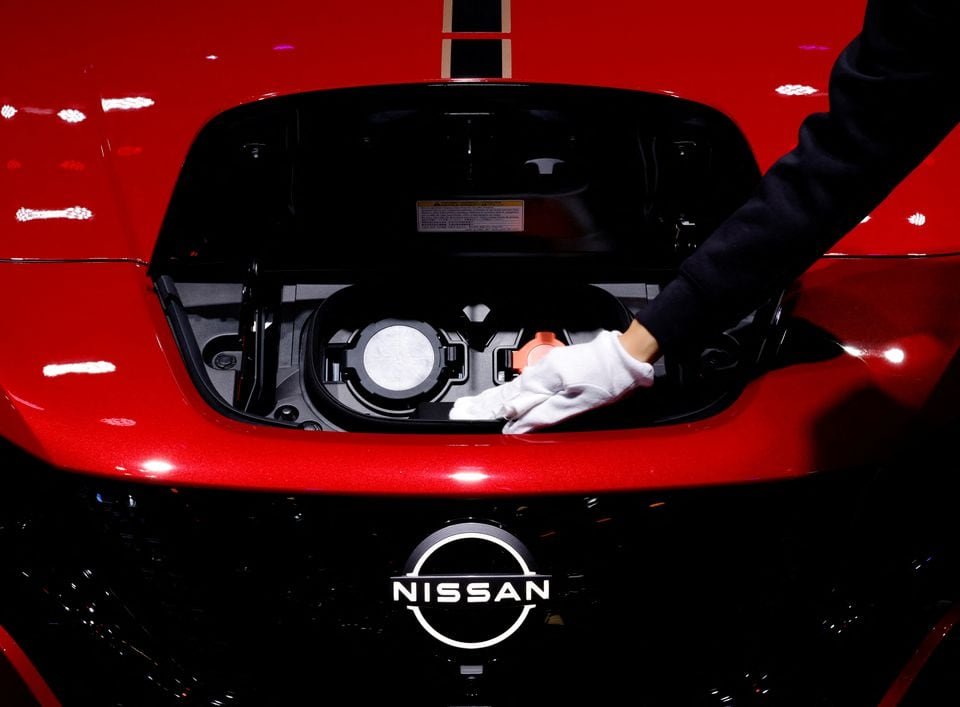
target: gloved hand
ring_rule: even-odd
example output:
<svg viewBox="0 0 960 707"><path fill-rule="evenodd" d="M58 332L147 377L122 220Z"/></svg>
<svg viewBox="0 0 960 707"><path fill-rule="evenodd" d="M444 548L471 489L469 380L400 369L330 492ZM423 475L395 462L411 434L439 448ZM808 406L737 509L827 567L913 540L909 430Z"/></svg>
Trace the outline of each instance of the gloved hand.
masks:
<svg viewBox="0 0 960 707"><path fill-rule="evenodd" d="M652 386L654 379L653 365L634 358L621 346L619 331L602 331L592 342L555 349L539 362L525 368L523 374L508 383L486 390L478 395L458 399L451 410L450 420L491 420L505 417L508 421L503 430L507 434L520 434L551 425L591 409L616 401L636 388Z"/></svg>

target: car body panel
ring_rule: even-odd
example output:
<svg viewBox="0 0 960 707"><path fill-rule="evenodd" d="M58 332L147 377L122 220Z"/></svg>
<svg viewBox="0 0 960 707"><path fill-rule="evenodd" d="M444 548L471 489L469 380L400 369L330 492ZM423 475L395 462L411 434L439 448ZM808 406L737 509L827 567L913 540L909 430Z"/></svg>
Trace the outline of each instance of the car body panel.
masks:
<svg viewBox="0 0 960 707"><path fill-rule="evenodd" d="M442 2L353 6L281 0L266 13L259 6L173 3L155 9L113 2L92 7L63 5L52 22L49 7L24 4L4 12L8 26L44 28L44 44L39 49L32 32L15 33L8 41L0 101L6 108L0 123L0 258L149 260L177 176L192 142L204 124L229 108L274 96L342 87L440 81L443 34ZM748 0L734 8L721 4L617 3L597 12L578 2L515 2L509 34L496 35L511 41L512 81L603 86L650 91L695 100L723 111L743 129L762 169L794 145L799 124L808 113L827 109L826 83L833 60L858 29L864 1L768 3ZM957 205L941 187L960 158L960 139L953 135L867 221L835 248L850 255L960 252Z"/></svg>
<svg viewBox="0 0 960 707"><path fill-rule="evenodd" d="M6 662L13 673L9 676L0 672L4 679L10 677L10 683L0 678L0 693L4 698L4 703L15 707L35 704L39 707L60 707L60 703L31 660L4 627L0 625L0 661Z"/></svg>
<svg viewBox="0 0 960 707"><path fill-rule="evenodd" d="M46 283L33 292L36 308L12 308L7 315L0 364L8 406L1 434L55 466L106 475L177 484L350 493L474 496L545 492L608 491L783 479L872 461L881 458L930 399L960 344L960 322L941 314L960 307L960 293L955 286L960 257L919 259L828 259L803 276L788 301L786 311L823 329L848 348L829 359L777 368L753 380L725 410L699 421L631 430L541 434L534 436L333 433L280 429L231 420L216 412L200 396L189 377L144 267L128 263L0 264L0 301L14 302L37 281Z"/></svg>
<svg viewBox="0 0 960 707"><path fill-rule="evenodd" d="M893 682L877 707L895 707L903 702L917 678L933 655L960 620L960 604L953 604L940 620L935 624L917 647L914 653Z"/></svg>

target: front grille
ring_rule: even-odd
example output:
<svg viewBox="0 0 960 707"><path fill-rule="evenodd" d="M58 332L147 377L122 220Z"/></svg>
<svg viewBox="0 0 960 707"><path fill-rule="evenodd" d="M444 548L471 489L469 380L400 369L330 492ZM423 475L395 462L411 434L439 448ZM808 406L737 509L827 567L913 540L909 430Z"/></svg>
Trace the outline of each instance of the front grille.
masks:
<svg viewBox="0 0 960 707"><path fill-rule="evenodd" d="M876 507L878 481L863 471L776 485L593 497L545 497L487 500L365 498L251 493L122 483L51 470L18 452L8 449L0 544L3 601L0 619L37 663L66 704L133 705L291 704L350 693L358 703L401 698L423 704L522 704L577 700L604 703L629 693L641 704L748 704L866 704L877 699L924 632L946 584L938 568L947 552L891 532L864 532L865 507ZM494 522L521 539L553 584L552 596L514 637L491 649L466 652L448 648L427 635L405 610L390 601L389 578L400 574L412 550L426 536L449 523L468 520ZM912 569L922 545L922 570Z"/></svg>

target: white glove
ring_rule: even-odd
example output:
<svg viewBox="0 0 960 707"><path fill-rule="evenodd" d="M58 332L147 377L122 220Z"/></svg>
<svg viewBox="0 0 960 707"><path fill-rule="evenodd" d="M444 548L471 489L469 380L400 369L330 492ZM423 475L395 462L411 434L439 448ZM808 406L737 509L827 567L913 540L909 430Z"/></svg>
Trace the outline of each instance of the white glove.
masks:
<svg viewBox="0 0 960 707"><path fill-rule="evenodd" d="M506 384L489 389L478 395L457 399L450 412L450 420L491 420L505 417L508 421L503 430L507 434L520 434L551 425L591 409L616 401L636 388L652 386L654 379L653 365L637 360L624 349L619 341L620 332L603 330L592 342L555 349L535 365L526 367L522 375Z"/></svg>

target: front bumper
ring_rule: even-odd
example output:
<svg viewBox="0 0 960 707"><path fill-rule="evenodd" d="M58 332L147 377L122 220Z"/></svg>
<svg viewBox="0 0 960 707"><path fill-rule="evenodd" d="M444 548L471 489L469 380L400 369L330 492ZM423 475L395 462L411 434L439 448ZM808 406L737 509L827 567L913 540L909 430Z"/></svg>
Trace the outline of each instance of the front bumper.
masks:
<svg viewBox="0 0 960 707"><path fill-rule="evenodd" d="M0 435L56 466L114 478L170 484L267 491L360 494L475 496L616 492L801 478L812 472L866 465L883 459L918 416L951 406L959 387L941 381L960 345L960 320L949 314L960 309L960 291L955 286L960 257L907 259L826 259L803 277L788 298L784 315L808 322L833 337L834 356L811 361L800 357L753 379L725 410L694 422L626 430L539 434L534 436L331 433L269 428L231 420L215 412L199 395L186 370L145 268L128 263L0 263L0 301L25 303L6 310L4 333L10 343L0 351L1 380L7 404L0 406ZM79 365L84 372L61 373L64 365Z"/></svg>
<svg viewBox="0 0 960 707"><path fill-rule="evenodd" d="M958 587L956 545L949 525L952 491L925 444L888 468L815 476L800 481L709 489L588 495L518 496L495 499L408 499L209 490L101 479L55 471L9 447L3 455L8 472L2 511L0 620L33 659L64 704L288 704L346 694L359 703L404 698L423 704L521 704L575 701L605 703L627 693L644 705L875 705ZM520 538L555 584L552 596L513 638L491 649L465 652L447 648L423 632L405 609L390 603L389 583L420 539L448 523L468 519L497 523Z"/></svg>

